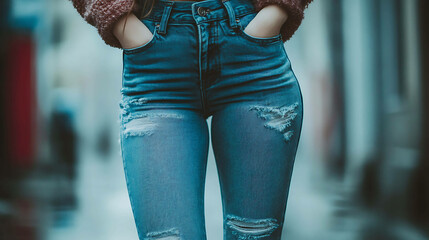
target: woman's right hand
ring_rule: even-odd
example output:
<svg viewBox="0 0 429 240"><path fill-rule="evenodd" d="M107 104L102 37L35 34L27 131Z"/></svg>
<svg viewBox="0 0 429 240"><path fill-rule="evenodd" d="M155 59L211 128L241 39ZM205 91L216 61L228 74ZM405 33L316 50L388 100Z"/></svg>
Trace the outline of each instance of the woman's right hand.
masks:
<svg viewBox="0 0 429 240"><path fill-rule="evenodd" d="M115 24L113 29L113 33L118 40L121 44L122 48L127 49L135 48L141 46L150 41L152 37L152 32L147 28L145 24L132 13L127 16L125 15L121 18ZM124 28L125 20L126 21L125 30Z"/></svg>

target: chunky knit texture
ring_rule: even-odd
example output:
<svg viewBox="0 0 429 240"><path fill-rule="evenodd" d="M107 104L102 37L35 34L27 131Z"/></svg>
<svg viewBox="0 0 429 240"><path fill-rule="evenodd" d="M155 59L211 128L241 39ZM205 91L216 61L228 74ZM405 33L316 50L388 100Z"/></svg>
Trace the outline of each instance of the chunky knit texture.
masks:
<svg viewBox="0 0 429 240"><path fill-rule="evenodd" d="M120 43L113 33L113 29L114 25L119 19L130 11L137 14L139 11L137 3L132 10L132 6L133 0L70 0L79 13L85 20L88 23L97 28L99 34L106 44L118 48L122 48ZM313 0L252 0L256 10L258 11L265 7L265 6L275 4L285 9L288 14L288 18L281 28L281 34L283 38L283 42L289 40L299 27L304 17L304 11Z"/></svg>
<svg viewBox="0 0 429 240"><path fill-rule="evenodd" d="M280 32L282 36L284 42L290 39L299 27L304 17L304 11L313 0L253 0L256 10L259 11L263 8L268 5L277 5L285 9L288 14L288 18L281 28Z"/></svg>

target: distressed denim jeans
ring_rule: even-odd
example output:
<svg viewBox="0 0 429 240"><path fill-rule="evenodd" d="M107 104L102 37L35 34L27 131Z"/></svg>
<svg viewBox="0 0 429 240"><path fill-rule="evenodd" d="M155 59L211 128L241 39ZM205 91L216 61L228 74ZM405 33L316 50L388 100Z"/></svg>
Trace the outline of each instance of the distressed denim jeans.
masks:
<svg viewBox="0 0 429 240"><path fill-rule="evenodd" d="M143 240L201 240L206 239L204 204L204 193L209 142L211 138L220 183L223 209L224 239L281 239L290 183L303 120L303 102L299 84L293 71L280 34L272 37L257 37L247 34L244 29L257 13L251 0L206 0L198 2L158 0L152 12L141 20L153 34L151 40L141 46L130 49L123 49L123 69L119 120L121 152L129 196L139 239ZM207 120L211 116L211 135L209 135Z"/></svg>

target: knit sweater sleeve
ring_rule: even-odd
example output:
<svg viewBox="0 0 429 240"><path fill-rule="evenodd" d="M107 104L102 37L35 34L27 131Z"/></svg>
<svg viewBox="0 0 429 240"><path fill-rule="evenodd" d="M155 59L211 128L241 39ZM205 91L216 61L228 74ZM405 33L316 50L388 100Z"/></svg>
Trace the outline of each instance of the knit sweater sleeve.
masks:
<svg viewBox="0 0 429 240"><path fill-rule="evenodd" d="M290 39L299 27L304 17L304 11L313 0L254 0L255 9L258 11L265 7L269 5L277 5L283 8L288 14L288 18L281 28L280 32L282 36L284 42Z"/></svg>
<svg viewBox="0 0 429 240"><path fill-rule="evenodd" d="M131 10L136 10L137 6L132 8L133 4L133 0L70 0L78 12L85 21L96 28L99 34L106 44L117 48L121 48L121 45L119 41L113 33L113 29L114 25L120 18L126 14Z"/></svg>

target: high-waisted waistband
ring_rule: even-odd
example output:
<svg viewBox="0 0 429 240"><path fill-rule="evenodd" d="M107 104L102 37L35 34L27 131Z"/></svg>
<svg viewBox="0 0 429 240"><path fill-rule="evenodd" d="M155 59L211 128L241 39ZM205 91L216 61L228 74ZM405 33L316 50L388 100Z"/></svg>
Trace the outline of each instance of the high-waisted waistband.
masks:
<svg viewBox="0 0 429 240"><path fill-rule="evenodd" d="M229 16L226 8L224 2L228 1L228 6L230 6L235 13L235 17L239 18L250 13L256 12L254 5L252 0L215 0L191 1L181 1L161 0L157 0L152 11L148 16L143 19L153 20L151 21L161 22L162 17L168 12L168 24L175 23L193 23L208 22L223 19L228 19ZM171 8L169 11L165 10Z"/></svg>

